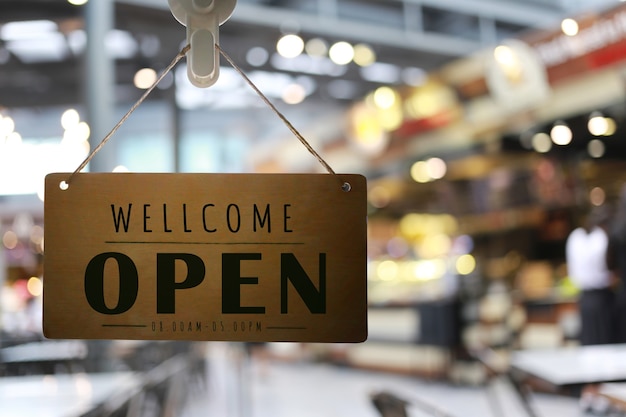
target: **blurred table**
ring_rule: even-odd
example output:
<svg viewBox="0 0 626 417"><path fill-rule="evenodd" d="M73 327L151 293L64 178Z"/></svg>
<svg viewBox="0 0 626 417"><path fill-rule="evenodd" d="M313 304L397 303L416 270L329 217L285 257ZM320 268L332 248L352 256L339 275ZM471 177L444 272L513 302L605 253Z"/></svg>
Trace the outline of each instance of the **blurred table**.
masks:
<svg viewBox="0 0 626 417"><path fill-rule="evenodd" d="M110 401L112 410L126 401L140 389L140 379L135 373L127 372L116 372L112 373L37 375L6 377L0 378L0 416L5 417L77 417L106 404Z"/></svg>
<svg viewBox="0 0 626 417"><path fill-rule="evenodd" d="M511 355L511 369L529 377L534 377L548 384L555 389L573 387L580 387L587 384L626 381L626 344L615 344L611 345L600 345L517 351Z"/></svg>

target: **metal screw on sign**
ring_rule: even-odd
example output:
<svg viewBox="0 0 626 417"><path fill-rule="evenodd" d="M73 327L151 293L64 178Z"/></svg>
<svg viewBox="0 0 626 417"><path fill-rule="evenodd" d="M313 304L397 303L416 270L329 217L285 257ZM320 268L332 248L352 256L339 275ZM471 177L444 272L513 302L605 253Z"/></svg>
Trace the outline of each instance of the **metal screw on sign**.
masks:
<svg viewBox="0 0 626 417"><path fill-rule="evenodd" d="M187 28L187 42L190 46L190 50L187 55L188 67L188 77L192 84L198 87L208 87L214 84L219 76L219 55L216 51L214 46L219 44L219 26L229 19L233 12L236 4L236 0L168 0L169 6L174 17Z"/></svg>

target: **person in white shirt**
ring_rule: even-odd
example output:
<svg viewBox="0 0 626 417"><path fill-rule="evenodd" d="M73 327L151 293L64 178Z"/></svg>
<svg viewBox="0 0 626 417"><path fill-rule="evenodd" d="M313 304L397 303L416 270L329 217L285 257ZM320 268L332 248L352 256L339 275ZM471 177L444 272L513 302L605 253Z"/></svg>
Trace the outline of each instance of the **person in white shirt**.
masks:
<svg viewBox="0 0 626 417"><path fill-rule="evenodd" d="M568 237L566 243L566 262L569 276L572 281L581 291L579 306L581 320L580 345L606 344L615 342L613 308L615 295L612 289L612 274L607 265L607 252L609 239L606 228L609 217L607 208L603 206L592 209L583 226L573 230Z"/></svg>

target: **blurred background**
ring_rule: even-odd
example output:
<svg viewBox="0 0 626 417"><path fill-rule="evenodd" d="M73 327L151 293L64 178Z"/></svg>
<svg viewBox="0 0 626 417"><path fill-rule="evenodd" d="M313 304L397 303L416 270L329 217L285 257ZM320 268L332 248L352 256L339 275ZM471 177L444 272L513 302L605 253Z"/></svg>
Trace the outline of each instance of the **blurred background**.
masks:
<svg viewBox="0 0 626 417"><path fill-rule="evenodd" d="M77 396L88 385L90 403L59 415L193 415L252 416L381 415L369 397L375 388L394 387L409 394L423 390L451 415L489 415L483 389L497 372L508 372L514 351L580 347L579 288L571 281L566 265L565 244L584 207L615 207L626 176L626 3L608 0L239 0L231 18L220 29L220 45L337 172L360 173L368 178L368 265L369 341L358 345L272 343L258 346L220 342L45 341L41 331L41 299L44 270L43 178L48 172L73 172L185 45L185 28L173 18L166 0L3 0L0 4L0 375L9 388L0 387L0 397L13 397L17 416L27 416L34 398L63 402L42 376L70 377ZM218 84L203 90L189 84L183 59L92 160L87 171L246 173L325 172L317 161L223 59ZM100 387L121 387L123 382L88 379L97 374L124 378L126 396L96 395ZM543 398L545 408L570 398L565 406L579 414L578 394ZM476 352L489 352L498 362L486 364ZM350 392L340 396L328 387L338 384ZM28 398L19 384L32 383ZM436 415L414 410L412 415Z"/></svg>

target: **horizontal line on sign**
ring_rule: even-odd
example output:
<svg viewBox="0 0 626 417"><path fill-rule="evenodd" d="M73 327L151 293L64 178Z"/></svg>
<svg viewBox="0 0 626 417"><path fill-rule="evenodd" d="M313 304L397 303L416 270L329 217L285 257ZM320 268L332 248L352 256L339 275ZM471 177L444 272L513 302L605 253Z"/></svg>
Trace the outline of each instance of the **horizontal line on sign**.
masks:
<svg viewBox="0 0 626 417"><path fill-rule="evenodd" d="M266 328L269 330L306 330L307 328L308 327L292 326L267 326Z"/></svg>
<svg viewBox="0 0 626 417"><path fill-rule="evenodd" d="M137 324L102 324L102 327L110 327L129 328L144 328L148 327L147 325Z"/></svg>
<svg viewBox="0 0 626 417"><path fill-rule="evenodd" d="M196 242L174 241L106 241L103 243L110 244L163 244L186 245L304 245L304 242Z"/></svg>

